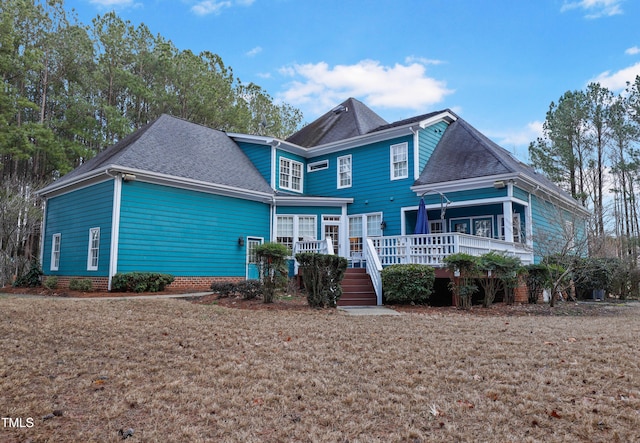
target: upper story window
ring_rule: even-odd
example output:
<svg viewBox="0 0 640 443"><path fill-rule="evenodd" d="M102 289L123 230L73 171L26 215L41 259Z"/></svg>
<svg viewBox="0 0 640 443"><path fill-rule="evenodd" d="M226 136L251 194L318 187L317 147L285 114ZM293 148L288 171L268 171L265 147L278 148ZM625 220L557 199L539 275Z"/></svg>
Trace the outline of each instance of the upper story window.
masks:
<svg viewBox="0 0 640 443"><path fill-rule="evenodd" d="M391 180L401 179L408 178L408 143L405 142L403 143L391 145L390 150L390 158Z"/></svg>
<svg viewBox="0 0 640 443"><path fill-rule="evenodd" d="M347 188L352 186L352 158L351 154L346 156L338 157L338 165L337 188Z"/></svg>
<svg viewBox="0 0 640 443"><path fill-rule="evenodd" d="M312 162L314 163L309 163L307 166L307 172L314 172L326 169L328 169L329 165L329 161L327 160L321 160L323 161Z"/></svg>
<svg viewBox="0 0 640 443"><path fill-rule="evenodd" d="M61 235L62 234L58 233L53 235L52 240L51 260L50 267L50 271L56 271L59 269L60 257Z"/></svg>
<svg viewBox="0 0 640 443"><path fill-rule="evenodd" d="M302 192L302 163L281 157L280 160L279 187L283 189Z"/></svg>
<svg viewBox="0 0 640 443"><path fill-rule="evenodd" d="M99 227L95 228L91 228L89 234L89 246L88 251L87 270L98 270L99 247L100 235L100 228Z"/></svg>

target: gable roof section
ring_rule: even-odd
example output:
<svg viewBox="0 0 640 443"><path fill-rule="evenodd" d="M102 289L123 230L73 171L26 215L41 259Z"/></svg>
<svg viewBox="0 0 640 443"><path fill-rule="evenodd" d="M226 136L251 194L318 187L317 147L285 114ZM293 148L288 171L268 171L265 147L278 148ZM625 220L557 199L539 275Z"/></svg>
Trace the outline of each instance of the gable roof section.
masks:
<svg viewBox="0 0 640 443"><path fill-rule="evenodd" d="M510 153L481 133L463 119L459 118L448 126L430 158L413 186L427 185L476 178L513 174L525 177L553 191L566 199L573 200L570 195L565 192L543 175L538 173L532 168L514 158Z"/></svg>
<svg viewBox="0 0 640 443"><path fill-rule="evenodd" d="M307 148L326 144L367 134L388 123L373 111L361 102L354 98L350 98L334 108L286 139L286 141Z"/></svg>
<svg viewBox="0 0 640 443"><path fill-rule="evenodd" d="M241 149L223 132L167 115L162 116L107 149L44 189L43 193L47 193L47 188L60 188L66 184L70 184L93 172L101 172L112 167L119 167L200 182L272 194L272 189Z"/></svg>

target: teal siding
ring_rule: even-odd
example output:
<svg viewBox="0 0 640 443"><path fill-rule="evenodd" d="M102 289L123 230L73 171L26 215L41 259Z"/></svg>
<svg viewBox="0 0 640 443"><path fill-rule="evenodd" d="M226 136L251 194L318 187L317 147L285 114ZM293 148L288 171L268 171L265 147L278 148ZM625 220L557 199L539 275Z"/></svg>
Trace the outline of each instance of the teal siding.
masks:
<svg viewBox="0 0 640 443"><path fill-rule="evenodd" d="M535 253L534 259L537 264L544 256L560 252L560 249L567 245L569 238L568 232L565 228L565 223L573 223L576 235L573 243L578 247L578 253L582 254L586 254L586 247L579 247L586 244L586 219L572 214L568 211L553 205L549 202L532 195L532 214L533 222L532 224L533 246Z"/></svg>
<svg viewBox="0 0 640 443"><path fill-rule="evenodd" d="M513 189L513 196L516 198L525 202L527 202L529 198L529 193L519 188L514 186Z"/></svg>
<svg viewBox="0 0 640 443"><path fill-rule="evenodd" d="M108 276L110 256L110 249L112 225L113 191L113 179L65 194L47 199L42 269L48 275L83 276ZM100 228L98 269L94 271L87 271L90 228ZM51 258L52 236L57 233L61 235L59 270L51 271Z"/></svg>
<svg viewBox="0 0 640 443"><path fill-rule="evenodd" d="M245 277L246 247L238 245L238 238L249 236L269 238L269 205L261 203L157 185L137 181L123 184L121 211L118 272L150 271L171 273L176 276L226 276Z"/></svg>
<svg viewBox="0 0 640 443"><path fill-rule="evenodd" d="M338 197L354 198L354 202L348 206L348 215L383 212L383 217L387 225L384 235L399 235L401 231L401 207L419 204L416 195L410 189L414 181L413 174L414 161L413 150L413 138L410 134L402 137L358 147L309 160L311 162L318 160L329 159L329 169L315 172L307 175L306 189L309 194ZM390 181L390 149L391 145L403 142L408 142L408 162L409 178ZM352 155L352 187L337 190L337 158L346 155Z"/></svg>
<svg viewBox="0 0 640 443"><path fill-rule="evenodd" d="M430 126L419 131L419 166L418 164L419 173L421 173L436 147L448 125L446 122L440 122Z"/></svg>
<svg viewBox="0 0 640 443"><path fill-rule="evenodd" d="M254 165L267 182L267 183L271 184L271 146L242 142L238 142L237 144Z"/></svg>

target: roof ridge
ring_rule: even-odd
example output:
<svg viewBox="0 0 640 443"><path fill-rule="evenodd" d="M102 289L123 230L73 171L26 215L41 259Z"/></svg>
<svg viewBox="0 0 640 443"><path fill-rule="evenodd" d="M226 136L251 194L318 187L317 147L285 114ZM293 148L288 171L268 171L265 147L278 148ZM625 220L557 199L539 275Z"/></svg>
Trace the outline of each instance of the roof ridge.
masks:
<svg viewBox="0 0 640 443"><path fill-rule="evenodd" d="M465 120L461 118L458 118L457 122L460 122L462 128L473 138L479 143L483 146L485 146L490 153L499 163L512 172L516 172L512 165L507 164L500 155L497 155L496 148L503 150L508 153L505 149L501 147L487 137L482 134Z"/></svg>

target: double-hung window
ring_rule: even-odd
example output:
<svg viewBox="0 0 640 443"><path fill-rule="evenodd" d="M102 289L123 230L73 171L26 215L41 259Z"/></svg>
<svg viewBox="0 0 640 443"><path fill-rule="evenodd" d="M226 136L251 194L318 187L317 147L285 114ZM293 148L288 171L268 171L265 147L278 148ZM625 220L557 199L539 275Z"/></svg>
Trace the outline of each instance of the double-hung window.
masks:
<svg viewBox="0 0 640 443"><path fill-rule="evenodd" d="M317 220L316 216L310 215L278 215L276 221L276 242L285 245L291 251L293 251L294 243L297 241L316 240L317 236Z"/></svg>
<svg viewBox="0 0 640 443"><path fill-rule="evenodd" d="M352 186L352 158L351 154L346 156L338 157L338 169L337 186L340 190L340 188L347 188Z"/></svg>
<svg viewBox="0 0 640 443"><path fill-rule="evenodd" d="M280 160L279 185L281 189L302 192L302 163L298 162L282 157L281 156Z"/></svg>
<svg viewBox="0 0 640 443"><path fill-rule="evenodd" d="M52 241L51 259L50 268L51 271L56 271L59 269L60 257L61 237L61 233L53 234Z"/></svg>
<svg viewBox="0 0 640 443"><path fill-rule="evenodd" d="M399 179L408 178L408 143L403 143L391 145L390 152L390 160L391 176L391 180L395 180Z"/></svg>
<svg viewBox="0 0 640 443"><path fill-rule="evenodd" d="M99 247L100 239L100 228L98 227L96 228L91 228L89 234L88 260L87 261L87 270L92 271L98 270Z"/></svg>

